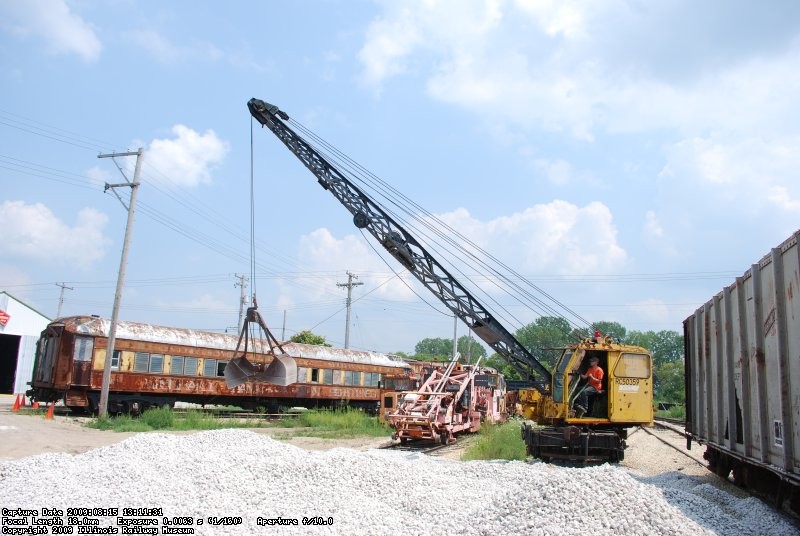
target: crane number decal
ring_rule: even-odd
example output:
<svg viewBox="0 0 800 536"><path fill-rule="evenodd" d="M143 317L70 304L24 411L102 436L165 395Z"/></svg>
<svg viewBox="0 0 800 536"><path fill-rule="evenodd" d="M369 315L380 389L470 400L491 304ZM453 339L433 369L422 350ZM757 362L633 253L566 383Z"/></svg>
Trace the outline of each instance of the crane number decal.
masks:
<svg viewBox="0 0 800 536"><path fill-rule="evenodd" d="M639 392L639 378L622 378L616 377L615 381L618 391L625 392Z"/></svg>

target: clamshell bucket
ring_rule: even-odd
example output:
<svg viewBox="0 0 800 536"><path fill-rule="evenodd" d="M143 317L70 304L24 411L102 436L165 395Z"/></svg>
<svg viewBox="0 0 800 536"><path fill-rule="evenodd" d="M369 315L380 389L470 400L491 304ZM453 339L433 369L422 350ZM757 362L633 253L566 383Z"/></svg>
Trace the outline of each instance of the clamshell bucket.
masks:
<svg viewBox="0 0 800 536"><path fill-rule="evenodd" d="M267 327L258 311L256 306L249 307L236 350L237 357L230 360L223 371L229 388L234 388L248 381L256 381L269 383L284 387L297 382L297 369L296 360L286 353ZM261 365L255 365L247 359L249 335L249 328L251 323L256 323L262 331L265 339L269 343L272 360L266 368ZM243 350L239 350L244 340Z"/></svg>
<svg viewBox="0 0 800 536"><path fill-rule="evenodd" d="M252 364L246 357L242 356L232 359L225 368L224 373L228 387L232 388L248 381L261 381L285 387L297 382L297 366L295 360L287 354L276 354L265 370L261 370Z"/></svg>

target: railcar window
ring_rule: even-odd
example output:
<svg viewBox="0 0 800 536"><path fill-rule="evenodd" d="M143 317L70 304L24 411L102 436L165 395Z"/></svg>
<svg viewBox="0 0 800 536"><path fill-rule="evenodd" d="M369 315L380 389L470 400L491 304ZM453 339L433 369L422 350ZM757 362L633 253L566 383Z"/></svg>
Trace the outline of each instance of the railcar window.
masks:
<svg viewBox="0 0 800 536"><path fill-rule="evenodd" d="M319 369L311 369L311 383L319 383Z"/></svg>
<svg viewBox="0 0 800 536"><path fill-rule="evenodd" d="M202 376L215 376L216 368L216 360L212 359L205 359L204 362Z"/></svg>
<svg viewBox="0 0 800 536"><path fill-rule="evenodd" d="M353 371L344 371L344 384L347 385L353 385Z"/></svg>
<svg viewBox="0 0 800 536"><path fill-rule="evenodd" d="M340 370L335 370L334 373L334 379L333 383L337 385L341 385L345 383L345 375L344 371Z"/></svg>
<svg viewBox="0 0 800 536"><path fill-rule="evenodd" d="M333 375L334 371L331 369L324 369L323 372L323 383L328 384L333 384Z"/></svg>
<svg viewBox="0 0 800 536"><path fill-rule="evenodd" d="M645 354L641 354L623 353L614 370L614 374L618 377L641 378L650 378L651 366L650 356Z"/></svg>
<svg viewBox="0 0 800 536"><path fill-rule="evenodd" d="M151 354L150 357L149 371L152 372L159 373L163 372L163 368L164 356L163 354Z"/></svg>
<svg viewBox="0 0 800 536"><path fill-rule="evenodd" d="M170 373L174 375L183 375L184 371L184 357L180 356L172 356L171 361L170 369Z"/></svg>
<svg viewBox="0 0 800 536"><path fill-rule="evenodd" d="M224 360L218 360L217 363L217 376L224 376L224 371L226 367L228 362Z"/></svg>
<svg viewBox="0 0 800 536"><path fill-rule="evenodd" d="M306 383L307 381L307 370L309 370L305 367L298 367L297 370L298 378L298 382L302 383Z"/></svg>
<svg viewBox="0 0 800 536"><path fill-rule="evenodd" d="M89 337L76 337L73 358L76 361L90 361L92 356L94 339Z"/></svg>
<svg viewBox="0 0 800 536"><path fill-rule="evenodd" d="M150 355L146 352L136 352L134 355L134 372L147 372L149 367L149 359Z"/></svg>
<svg viewBox="0 0 800 536"><path fill-rule="evenodd" d="M111 364L111 368L114 369L118 370L120 367L121 350L115 350L113 353Z"/></svg>
<svg viewBox="0 0 800 536"><path fill-rule="evenodd" d="M359 372L354 371L352 374L353 374L352 380L352 384L350 385L360 386L361 384L362 374L359 370Z"/></svg>
<svg viewBox="0 0 800 536"><path fill-rule="evenodd" d="M369 387L377 387L379 380L379 373L368 372L364 374L364 386Z"/></svg>
<svg viewBox="0 0 800 536"><path fill-rule="evenodd" d="M197 358L193 357L186 357L184 363L184 374L187 375L196 376L198 371L198 362Z"/></svg>

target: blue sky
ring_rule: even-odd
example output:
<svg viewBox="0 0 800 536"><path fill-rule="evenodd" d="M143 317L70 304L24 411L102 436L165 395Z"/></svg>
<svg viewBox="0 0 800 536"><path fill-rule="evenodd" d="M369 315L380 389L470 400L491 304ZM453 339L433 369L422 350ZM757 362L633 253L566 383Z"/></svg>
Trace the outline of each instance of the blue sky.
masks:
<svg viewBox="0 0 800 536"><path fill-rule="evenodd" d="M275 105L588 320L615 320L632 330L679 330L685 317L800 227L800 103L800 5L795 2L690 1L351 1L243 2L0 0L0 287L52 317L58 308L61 281L68 285L61 313L110 315L125 226L126 210L102 184L123 182L113 162L97 154L145 148L142 182L120 315L121 319L215 330L237 326L240 293L234 274L250 274L251 119L245 103L254 96ZM356 273L363 285L355 288L350 346L381 351L407 351L423 337L451 337L454 321L390 259L387 264L352 225L350 216L269 131L252 126L256 254L256 291L261 312L278 337L311 328L337 346L344 343L346 271ZM508 305L513 311L512 331L536 318L537 311Z"/></svg>

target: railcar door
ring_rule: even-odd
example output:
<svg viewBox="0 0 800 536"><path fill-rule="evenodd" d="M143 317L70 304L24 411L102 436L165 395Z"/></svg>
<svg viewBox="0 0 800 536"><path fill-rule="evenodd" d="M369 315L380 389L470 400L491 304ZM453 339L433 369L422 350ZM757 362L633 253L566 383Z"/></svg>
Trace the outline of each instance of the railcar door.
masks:
<svg viewBox="0 0 800 536"><path fill-rule="evenodd" d="M55 365L56 365L55 358L58 354L58 350L61 340L61 332L63 328L57 328L49 327L40 339L37 345L37 349L36 362L34 366L34 380L36 384L41 384L52 385L54 377Z"/></svg>
<svg viewBox="0 0 800 536"><path fill-rule="evenodd" d="M73 357L73 368L71 384L74 386L88 386L90 381L94 339L90 337L83 337L79 336L75 338Z"/></svg>

